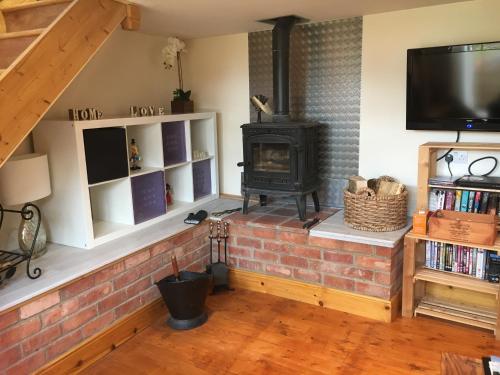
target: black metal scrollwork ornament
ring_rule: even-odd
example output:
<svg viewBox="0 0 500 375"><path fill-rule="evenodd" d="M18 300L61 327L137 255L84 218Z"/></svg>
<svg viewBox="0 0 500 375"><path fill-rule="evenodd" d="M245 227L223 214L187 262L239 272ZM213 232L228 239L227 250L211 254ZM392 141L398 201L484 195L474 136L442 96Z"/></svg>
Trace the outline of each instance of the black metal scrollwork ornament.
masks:
<svg viewBox="0 0 500 375"><path fill-rule="evenodd" d="M15 213L20 215L24 221L37 220L35 224L36 225L32 240L30 249L25 253L0 250L0 285L4 279L9 279L14 275L19 264L25 261L27 262L26 269L27 276L31 279L36 279L41 276L42 271L38 266L31 270L31 260L38 236L41 222L41 213L38 207L31 203L26 203L21 210L4 209L0 203L0 229L2 226L5 213Z"/></svg>

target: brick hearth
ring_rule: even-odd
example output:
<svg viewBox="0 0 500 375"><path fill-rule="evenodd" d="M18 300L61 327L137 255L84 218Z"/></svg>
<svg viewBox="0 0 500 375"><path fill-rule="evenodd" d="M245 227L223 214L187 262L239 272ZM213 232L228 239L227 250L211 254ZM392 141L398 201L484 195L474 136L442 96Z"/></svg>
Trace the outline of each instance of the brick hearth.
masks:
<svg viewBox="0 0 500 375"><path fill-rule="evenodd" d="M194 271L202 271L208 263L208 225L204 223L135 253L103 268L29 301L13 309L0 313L0 374L23 374L30 373L90 337L104 330L120 319L132 313L141 307L160 297L159 291L154 283L160 279L172 273L171 262L171 255L175 253L181 269L188 269Z"/></svg>
<svg viewBox="0 0 500 375"><path fill-rule="evenodd" d="M237 212L225 218L230 224L230 241L228 247L228 262L233 267L325 286L382 298L388 300L400 290L402 277L403 242L399 241L391 248L311 236L308 230L302 229L303 222L298 220L296 208L292 205L275 207L253 207L247 216ZM324 208L319 214L313 212L308 214L310 218L318 216L322 221L337 211Z"/></svg>

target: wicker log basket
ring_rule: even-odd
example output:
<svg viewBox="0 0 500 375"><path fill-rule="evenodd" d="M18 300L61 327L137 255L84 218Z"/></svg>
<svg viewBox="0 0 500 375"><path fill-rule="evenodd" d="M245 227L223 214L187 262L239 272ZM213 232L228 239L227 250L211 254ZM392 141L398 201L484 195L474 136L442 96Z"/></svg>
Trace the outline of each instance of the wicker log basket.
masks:
<svg viewBox="0 0 500 375"><path fill-rule="evenodd" d="M368 180L368 188L364 188L357 195L344 189L344 220L345 224L355 229L364 231L381 232L394 231L403 228L407 223L407 214L408 192L403 184L403 190L400 194L390 195L377 195L378 188L381 181L397 182L394 178L387 176L383 176L378 179Z"/></svg>

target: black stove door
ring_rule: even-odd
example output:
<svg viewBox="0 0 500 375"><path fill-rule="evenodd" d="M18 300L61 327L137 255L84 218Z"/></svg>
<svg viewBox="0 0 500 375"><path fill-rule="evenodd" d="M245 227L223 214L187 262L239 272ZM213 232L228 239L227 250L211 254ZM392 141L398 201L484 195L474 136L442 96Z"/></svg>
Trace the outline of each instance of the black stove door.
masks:
<svg viewBox="0 0 500 375"><path fill-rule="evenodd" d="M294 137L290 137L276 134L261 134L244 137L244 172L245 180L244 182L247 187L266 190L295 190L296 188L294 184L297 180L297 147Z"/></svg>

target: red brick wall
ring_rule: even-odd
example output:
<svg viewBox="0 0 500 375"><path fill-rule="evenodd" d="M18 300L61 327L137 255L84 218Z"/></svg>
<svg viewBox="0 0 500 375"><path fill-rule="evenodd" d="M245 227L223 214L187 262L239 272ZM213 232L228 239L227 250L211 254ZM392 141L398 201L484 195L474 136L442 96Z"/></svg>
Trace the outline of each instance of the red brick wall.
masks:
<svg viewBox="0 0 500 375"><path fill-rule="evenodd" d="M208 225L204 224L162 241L153 246L139 251L117 262L42 296L5 313L0 313L0 374L26 374L36 369L109 326L119 319L160 297L155 282L171 273L170 259L172 252L176 254L180 268L199 271L207 264L209 254L207 240Z"/></svg>
<svg viewBox="0 0 500 375"><path fill-rule="evenodd" d="M315 237L310 237L307 230L267 224L262 222L252 222L238 214L230 216L230 243L228 252L229 262L233 268L239 268L325 286L382 298L388 300L401 289L402 277L403 241L399 241L394 248L382 247Z"/></svg>

